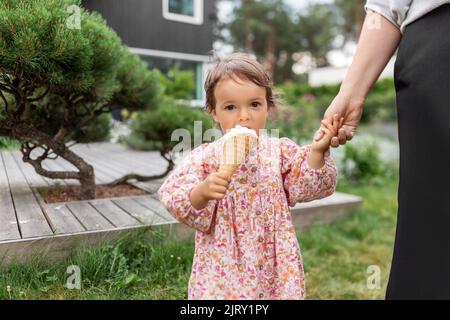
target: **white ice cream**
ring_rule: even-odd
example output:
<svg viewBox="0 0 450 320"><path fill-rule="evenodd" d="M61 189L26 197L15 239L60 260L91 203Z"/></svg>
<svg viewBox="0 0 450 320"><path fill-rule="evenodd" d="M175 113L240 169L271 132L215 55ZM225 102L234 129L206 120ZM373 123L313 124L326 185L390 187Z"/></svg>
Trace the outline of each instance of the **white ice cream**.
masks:
<svg viewBox="0 0 450 320"><path fill-rule="evenodd" d="M244 127L237 125L237 126L227 131L227 132L223 137L224 140L226 140L234 136L243 135L251 135L257 138L257 134L256 134L255 130L250 129L246 127Z"/></svg>

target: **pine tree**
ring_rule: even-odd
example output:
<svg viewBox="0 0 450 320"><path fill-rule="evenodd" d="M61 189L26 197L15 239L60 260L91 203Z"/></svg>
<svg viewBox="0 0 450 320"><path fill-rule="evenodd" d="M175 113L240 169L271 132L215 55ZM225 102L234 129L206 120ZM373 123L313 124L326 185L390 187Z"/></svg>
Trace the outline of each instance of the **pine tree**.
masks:
<svg viewBox="0 0 450 320"><path fill-rule="evenodd" d="M131 109L151 109L160 91L155 73L148 70L145 63L129 52L99 14L88 12L82 8L79 0L3 0L0 4L0 75L0 135L16 139L20 142L23 160L33 166L36 172L46 177L56 179L78 179L81 185L80 199L91 199L95 197L95 176L93 167L69 149L67 143L77 130L84 128L104 114L119 106ZM54 159L59 156L75 166L79 171L54 172L43 168L42 163L45 159Z"/></svg>

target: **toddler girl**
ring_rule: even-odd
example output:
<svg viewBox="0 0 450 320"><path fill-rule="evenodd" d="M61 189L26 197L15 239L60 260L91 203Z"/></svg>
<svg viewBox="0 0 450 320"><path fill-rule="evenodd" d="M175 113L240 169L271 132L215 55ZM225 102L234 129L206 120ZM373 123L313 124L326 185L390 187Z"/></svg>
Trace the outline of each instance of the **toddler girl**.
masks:
<svg viewBox="0 0 450 320"><path fill-rule="evenodd" d="M330 196L335 190L337 170L328 152L331 140L343 122L335 116L327 121L323 121L320 129L323 133L320 139L307 146L300 147L290 139L269 136L265 129L269 108L275 108L276 103L272 92L271 81L261 64L246 54L235 53L215 64L208 74L205 84L207 110L224 133L238 125L254 130L258 136L258 143L245 160L231 176L222 172L218 172L223 143L223 138L199 146L186 156L165 181L158 192L160 200L177 220L197 230L195 238L195 252L188 292L188 299L305 299L305 281L300 250L289 207L299 202L305 202Z"/></svg>

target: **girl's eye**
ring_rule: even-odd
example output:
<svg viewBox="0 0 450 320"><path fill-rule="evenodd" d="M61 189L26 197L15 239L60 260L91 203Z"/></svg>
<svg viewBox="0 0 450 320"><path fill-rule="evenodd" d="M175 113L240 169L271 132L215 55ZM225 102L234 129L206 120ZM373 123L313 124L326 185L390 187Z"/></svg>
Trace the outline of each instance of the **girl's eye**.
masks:
<svg viewBox="0 0 450 320"><path fill-rule="evenodd" d="M259 107L261 104L258 102L253 102L252 105L252 107Z"/></svg>
<svg viewBox="0 0 450 320"><path fill-rule="evenodd" d="M233 105L229 105L224 108L227 110L232 110L236 107Z"/></svg>

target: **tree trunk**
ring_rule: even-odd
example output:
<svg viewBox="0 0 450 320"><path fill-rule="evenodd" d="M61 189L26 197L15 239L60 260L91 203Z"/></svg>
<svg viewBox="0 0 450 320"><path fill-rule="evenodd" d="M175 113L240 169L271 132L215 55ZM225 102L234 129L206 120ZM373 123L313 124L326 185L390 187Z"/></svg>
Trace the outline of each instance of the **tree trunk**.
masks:
<svg viewBox="0 0 450 320"><path fill-rule="evenodd" d="M266 70L270 75L273 78L275 66L275 55L276 37L275 32L273 29L269 34L266 40L265 49L265 53L264 62L263 64Z"/></svg>
<svg viewBox="0 0 450 320"><path fill-rule="evenodd" d="M86 163L83 159L79 158L80 159L82 164L80 170L80 182L81 186L80 195L80 199L84 200L95 199L96 193L95 177L94 168L90 165Z"/></svg>
<svg viewBox="0 0 450 320"><path fill-rule="evenodd" d="M95 175L93 167L87 163L80 157L73 152L61 141L57 141L50 136L28 125L20 125L11 130L11 136L21 142L22 146L23 161L31 164L37 173L43 176L53 179L76 179L80 181L81 189L80 198L83 200L95 199ZM80 171L48 171L42 167L42 163L45 159L49 159L48 154L50 150L55 154L74 165ZM45 152L36 159L31 159L31 152L36 148L42 148Z"/></svg>

